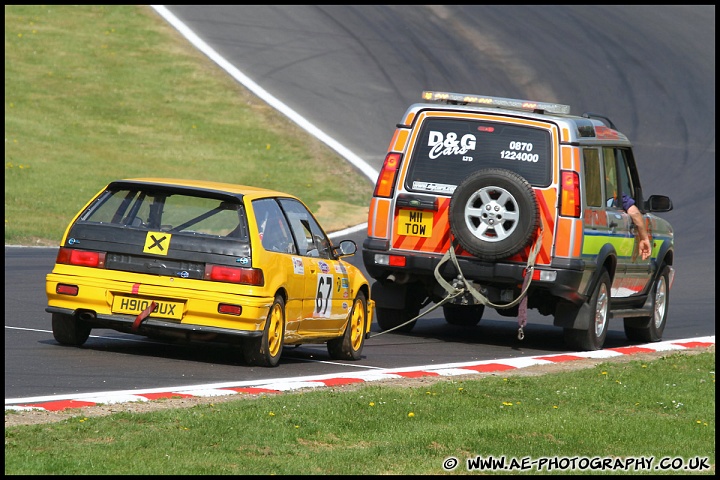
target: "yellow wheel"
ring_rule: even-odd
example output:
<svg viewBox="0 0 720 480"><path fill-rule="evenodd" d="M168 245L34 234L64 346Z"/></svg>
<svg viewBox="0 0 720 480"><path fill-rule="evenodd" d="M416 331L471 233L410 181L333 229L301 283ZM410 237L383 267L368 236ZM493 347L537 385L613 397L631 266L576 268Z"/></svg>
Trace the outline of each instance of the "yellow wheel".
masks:
<svg viewBox="0 0 720 480"><path fill-rule="evenodd" d="M248 339L243 343L243 351L246 362L250 365L254 365L274 367L278 365L281 356L284 343L285 317L285 303L282 295L277 295L269 311L265 324L263 335L260 337Z"/></svg>
<svg viewBox="0 0 720 480"><path fill-rule="evenodd" d="M339 360L360 360L364 344L367 321L367 302L364 294L360 291L354 300L353 306L348 317L347 325L342 336L327 342L327 347L331 358Z"/></svg>

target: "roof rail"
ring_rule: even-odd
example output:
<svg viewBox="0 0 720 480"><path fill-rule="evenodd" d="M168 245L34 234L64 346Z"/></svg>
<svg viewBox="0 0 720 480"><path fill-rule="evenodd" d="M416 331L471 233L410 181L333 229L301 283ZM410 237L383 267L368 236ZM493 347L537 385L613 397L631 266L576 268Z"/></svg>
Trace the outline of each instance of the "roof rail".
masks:
<svg viewBox="0 0 720 480"><path fill-rule="evenodd" d="M581 116L588 119L593 118L602 120L606 122L608 127L612 128L613 130L617 130L617 129L613 122L606 116L599 114L590 112L586 112Z"/></svg>
<svg viewBox="0 0 720 480"><path fill-rule="evenodd" d="M541 113L570 114L570 106L560 104L508 98L454 93L435 91L422 91L422 100L439 102L453 105L462 104L460 105L473 104L493 107L514 109Z"/></svg>

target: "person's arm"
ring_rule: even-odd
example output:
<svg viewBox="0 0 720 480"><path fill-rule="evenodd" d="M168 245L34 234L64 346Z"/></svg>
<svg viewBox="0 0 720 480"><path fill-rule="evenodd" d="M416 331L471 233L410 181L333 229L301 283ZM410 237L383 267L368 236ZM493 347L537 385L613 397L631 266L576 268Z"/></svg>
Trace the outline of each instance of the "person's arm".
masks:
<svg viewBox="0 0 720 480"><path fill-rule="evenodd" d="M637 228L640 239L639 244L639 252L643 260L647 260L651 254L651 247L648 234L643 216L642 214L636 205L631 205L627 210L627 211Z"/></svg>

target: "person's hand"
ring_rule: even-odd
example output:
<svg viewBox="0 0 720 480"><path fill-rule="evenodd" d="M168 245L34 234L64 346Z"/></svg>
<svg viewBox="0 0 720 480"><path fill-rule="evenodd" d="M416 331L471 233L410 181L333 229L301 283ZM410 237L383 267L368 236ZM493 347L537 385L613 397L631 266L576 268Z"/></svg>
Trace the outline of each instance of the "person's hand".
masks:
<svg viewBox="0 0 720 480"><path fill-rule="evenodd" d="M651 253L651 247L649 239L646 238L639 241L639 252L643 260L647 260L650 257Z"/></svg>

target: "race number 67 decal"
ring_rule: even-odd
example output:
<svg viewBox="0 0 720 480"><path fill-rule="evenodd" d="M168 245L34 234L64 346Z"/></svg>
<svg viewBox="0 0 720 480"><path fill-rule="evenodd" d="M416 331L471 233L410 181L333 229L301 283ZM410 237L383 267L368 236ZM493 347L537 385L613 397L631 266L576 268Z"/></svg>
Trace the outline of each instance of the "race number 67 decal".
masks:
<svg viewBox="0 0 720 480"><path fill-rule="evenodd" d="M331 308L330 304L332 299L333 276L329 274L318 274L317 279L318 278L315 301L315 309L312 316L329 317L331 313Z"/></svg>

